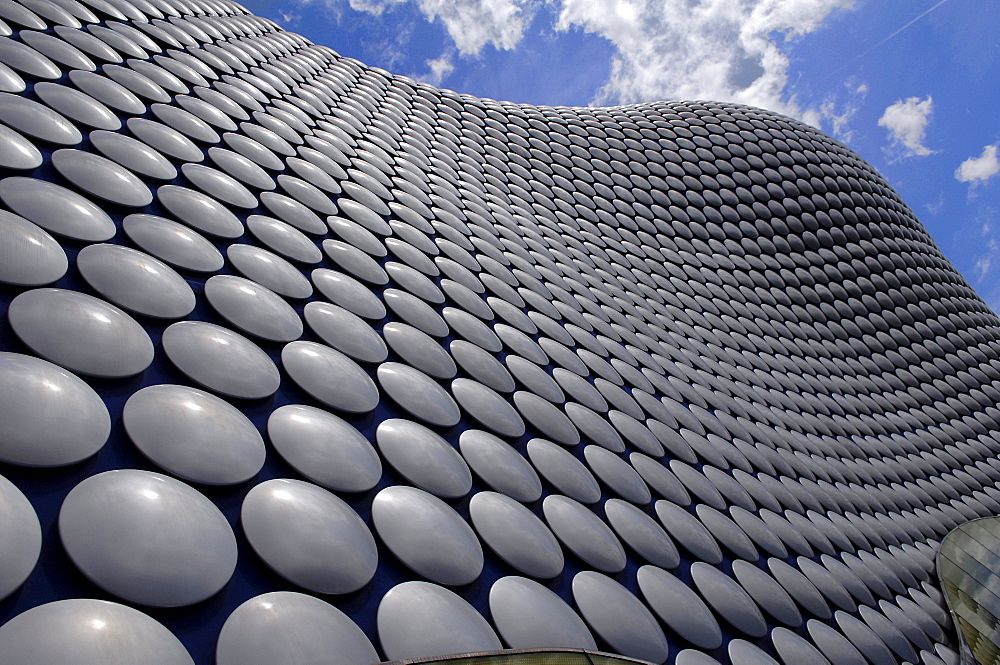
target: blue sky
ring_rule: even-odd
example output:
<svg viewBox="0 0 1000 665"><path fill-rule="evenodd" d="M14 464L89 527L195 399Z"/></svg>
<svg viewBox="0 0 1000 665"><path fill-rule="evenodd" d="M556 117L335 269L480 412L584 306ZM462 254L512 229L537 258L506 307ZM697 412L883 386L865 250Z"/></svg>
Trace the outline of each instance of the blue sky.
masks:
<svg viewBox="0 0 1000 665"><path fill-rule="evenodd" d="M994 309L1000 309L1000 90L1000 2L993 0L402 0L252 0L243 4L250 10L360 61L460 92L523 103L572 106L607 105L670 99L706 99L742 102L782 112L814 124L849 145L883 174L934 236L943 251Z"/></svg>

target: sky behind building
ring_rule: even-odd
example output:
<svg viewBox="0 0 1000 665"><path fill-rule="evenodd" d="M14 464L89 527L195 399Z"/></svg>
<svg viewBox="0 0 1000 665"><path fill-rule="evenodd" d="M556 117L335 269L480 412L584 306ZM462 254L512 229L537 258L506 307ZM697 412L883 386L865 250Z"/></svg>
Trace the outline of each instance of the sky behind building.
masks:
<svg viewBox="0 0 1000 665"><path fill-rule="evenodd" d="M818 126L862 155L896 188L959 270L995 310L1000 308L1000 115L1000 6L995 0L917 0L886 3L875 0L250 0L247 9L362 62L459 92L513 102L565 106L610 105L677 99L735 101L782 112Z"/></svg>

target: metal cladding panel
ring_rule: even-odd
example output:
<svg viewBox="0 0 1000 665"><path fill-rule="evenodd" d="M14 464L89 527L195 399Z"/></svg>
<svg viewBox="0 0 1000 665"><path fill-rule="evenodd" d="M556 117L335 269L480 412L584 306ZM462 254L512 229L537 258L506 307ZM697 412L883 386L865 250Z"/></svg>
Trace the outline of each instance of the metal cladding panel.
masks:
<svg viewBox="0 0 1000 665"><path fill-rule="evenodd" d="M808 126L764 110L712 102L668 102L602 109L534 107L461 96L365 66L220 0L9 0L0 10L0 304L0 663L23 663L365 663L510 648L594 648L656 663L953 663L951 626L931 571L938 541L957 524L998 511L1000 322L947 260L886 181L846 147Z"/></svg>

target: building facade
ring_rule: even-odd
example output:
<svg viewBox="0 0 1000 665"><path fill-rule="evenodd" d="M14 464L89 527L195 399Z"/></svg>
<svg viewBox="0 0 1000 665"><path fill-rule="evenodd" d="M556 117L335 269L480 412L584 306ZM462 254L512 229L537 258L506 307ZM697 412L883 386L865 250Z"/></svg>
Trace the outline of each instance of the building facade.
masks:
<svg viewBox="0 0 1000 665"><path fill-rule="evenodd" d="M890 186L856 154L812 127L767 111L723 103L668 102L603 109L532 107L459 95L374 69L292 34L226 0L5 0L0 12L0 483L0 663L355 664L504 649L565 648L678 665L955 663L954 630L932 568L939 541L956 525L1000 511L1000 322L953 267Z"/></svg>

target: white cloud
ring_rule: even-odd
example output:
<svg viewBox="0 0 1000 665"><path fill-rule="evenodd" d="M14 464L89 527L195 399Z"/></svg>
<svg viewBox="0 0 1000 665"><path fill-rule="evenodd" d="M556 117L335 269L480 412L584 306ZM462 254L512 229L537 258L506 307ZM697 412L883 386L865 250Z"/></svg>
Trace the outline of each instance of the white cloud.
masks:
<svg viewBox="0 0 1000 665"><path fill-rule="evenodd" d="M597 104L622 104L669 99L732 101L761 107L796 116L819 127L824 117L822 110L804 109L785 93L789 60L779 45L817 30L833 11L852 8L855 0L349 0L352 9L378 14L395 3L414 1L429 21L440 19L461 55L477 55L487 43L499 49L515 49L537 12L545 5L557 12L556 30L580 29L608 39L615 48L610 76L593 101Z"/></svg>
<svg viewBox="0 0 1000 665"><path fill-rule="evenodd" d="M846 102L838 103L834 94L821 105L819 111L832 135L847 143L854 140L854 131L848 127L848 124L863 104L869 90L867 84L858 84L850 79L845 85L847 97Z"/></svg>
<svg viewBox="0 0 1000 665"><path fill-rule="evenodd" d="M1000 163L997 158L997 145L988 145L984 149L982 154L978 157L969 158L963 162L955 172L955 178L961 182L970 182L974 185L984 182L1000 172Z"/></svg>
<svg viewBox="0 0 1000 665"><path fill-rule="evenodd" d="M887 107L878 121L878 125L887 128L891 134L894 142L902 145L908 156L926 156L934 152L923 145L925 130L933 110L933 99L930 95L924 100L914 97L899 101Z"/></svg>
<svg viewBox="0 0 1000 665"><path fill-rule="evenodd" d="M439 58L428 60L424 63L428 66L428 73L419 77L414 77L421 81L428 83L434 86L440 86L444 79L454 70L454 66L448 54L442 54Z"/></svg>
<svg viewBox="0 0 1000 665"><path fill-rule="evenodd" d="M499 49L513 49L519 43L540 5L539 0L416 0L421 11L429 21L440 19L461 55L476 55L488 43ZM389 6L406 0L349 0L352 9L379 14Z"/></svg>
<svg viewBox="0 0 1000 665"><path fill-rule="evenodd" d="M832 12L853 7L853 0L557 0L562 4L556 27L564 31L576 27L607 38L616 48L610 77L594 101L599 104L632 103L657 99L702 99L740 102L800 117L818 126L823 115L818 111L803 109L785 93L789 60L778 45L817 30Z"/></svg>

